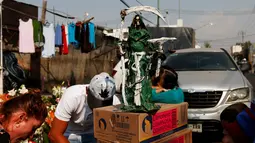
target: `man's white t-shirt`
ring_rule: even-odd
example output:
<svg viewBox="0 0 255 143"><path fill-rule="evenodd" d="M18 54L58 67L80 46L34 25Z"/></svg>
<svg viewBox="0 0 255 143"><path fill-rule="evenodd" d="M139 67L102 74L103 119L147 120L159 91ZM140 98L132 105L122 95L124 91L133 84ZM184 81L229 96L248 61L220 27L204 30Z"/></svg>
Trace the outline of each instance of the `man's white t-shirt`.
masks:
<svg viewBox="0 0 255 143"><path fill-rule="evenodd" d="M93 134L93 116L92 111L89 107L87 103L87 89L89 85L85 85L75 85L68 88L66 90L62 96L60 101L56 109L55 113L55 117L59 119L60 120L68 122L68 126L65 132L64 136L68 136L67 137L71 134L75 134L79 135L86 134Z"/></svg>

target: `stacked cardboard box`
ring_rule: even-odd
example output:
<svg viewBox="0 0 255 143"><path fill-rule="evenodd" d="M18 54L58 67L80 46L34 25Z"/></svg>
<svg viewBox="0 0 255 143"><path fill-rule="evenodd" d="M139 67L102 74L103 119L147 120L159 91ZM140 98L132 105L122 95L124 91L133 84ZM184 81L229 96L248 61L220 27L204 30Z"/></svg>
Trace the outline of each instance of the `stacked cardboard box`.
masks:
<svg viewBox="0 0 255 143"><path fill-rule="evenodd" d="M119 108L121 106L111 106L100 108L94 109L94 135L97 139L99 143L113 143L111 142L120 143L192 143L192 134L191 130L187 129L187 115L188 103L182 103L180 104L159 104L162 108L156 113L152 115L145 113L134 113L122 112Z"/></svg>

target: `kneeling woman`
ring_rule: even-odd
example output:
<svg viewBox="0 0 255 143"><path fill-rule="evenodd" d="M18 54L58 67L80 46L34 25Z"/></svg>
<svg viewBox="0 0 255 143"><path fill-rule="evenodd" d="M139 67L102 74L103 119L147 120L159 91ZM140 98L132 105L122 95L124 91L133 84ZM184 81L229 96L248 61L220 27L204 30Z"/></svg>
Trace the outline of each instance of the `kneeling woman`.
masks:
<svg viewBox="0 0 255 143"><path fill-rule="evenodd" d="M178 82L178 75L175 71L174 69L166 67L161 67L160 72L158 77L152 77L152 89L153 87L152 94L152 101L156 103L161 103L176 104L184 102L184 94L181 88L179 87Z"/></svg>
<svg viewBox="0 0 255 143"><path fill-rule="evenodd" d="M26 139L32 135L36 129L40 127L43 122L44 122L47 115L47 109L41 98L41 96L36 94L32 94L28 93L28 94L18 96L7 101L1 106L0 111L0 142L3 143L18 143L21 141Z"/></svg>

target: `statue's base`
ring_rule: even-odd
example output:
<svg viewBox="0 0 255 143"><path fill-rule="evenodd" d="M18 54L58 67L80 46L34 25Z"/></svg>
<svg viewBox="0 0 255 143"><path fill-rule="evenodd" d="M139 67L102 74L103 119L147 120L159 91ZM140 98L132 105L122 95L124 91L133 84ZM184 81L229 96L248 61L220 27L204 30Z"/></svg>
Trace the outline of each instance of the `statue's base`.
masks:
<svg viewBox="0 0 255 143"><path fill-rule="evenodd" d="M187 130L187 115L188 103L183 103L179 104L156 104L161 107L155 114L141 113L137 113L123 112L121 109L122 105L114 106L109 106L101 108L97 108L93 110L94 118L94 135L98 140L114 142L127 143L143 143L148 142L152 143L156 142L161 143L163 142L160 140L168 139L176 133L182 131ZM191 143L189 142L183 142L186 143Z"/></svg>

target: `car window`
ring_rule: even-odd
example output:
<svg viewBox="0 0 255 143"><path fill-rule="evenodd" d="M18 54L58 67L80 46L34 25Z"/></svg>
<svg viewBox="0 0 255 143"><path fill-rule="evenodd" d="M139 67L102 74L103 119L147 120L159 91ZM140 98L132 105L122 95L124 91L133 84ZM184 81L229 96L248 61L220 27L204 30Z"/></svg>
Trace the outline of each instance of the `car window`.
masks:
<svg viewBox="0 0 255 143"><path fill-rule="evenodd" d="M236 65L235 65L227 54L223 52L191 52L187 53L176 53L169 55L165 61L162 64L173 68L178 71L193 71L220 70L218 71L225 70L237 70L237 69Z"/></svg>

